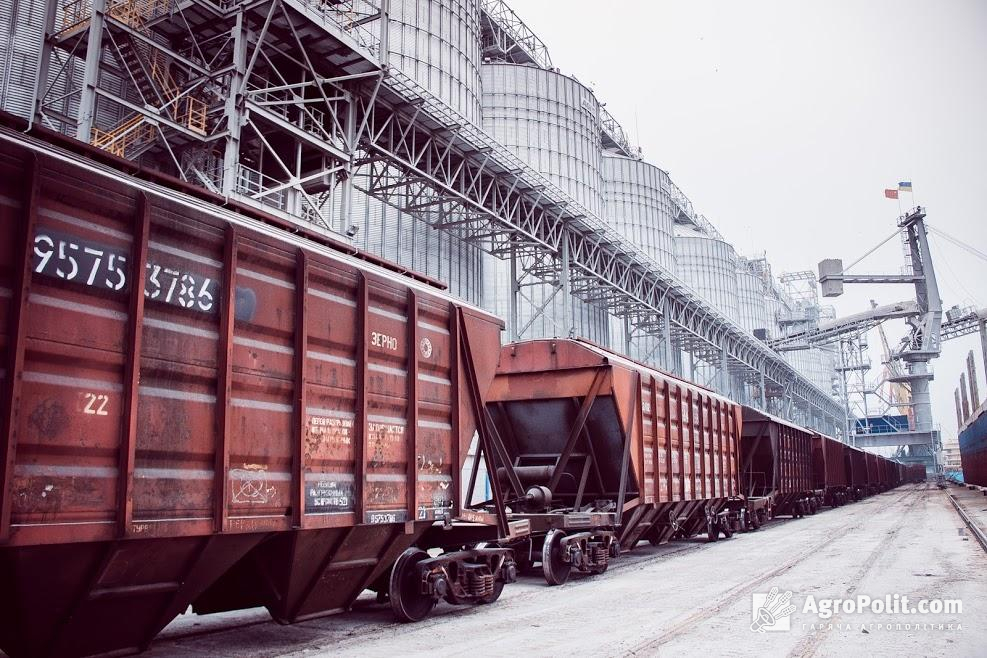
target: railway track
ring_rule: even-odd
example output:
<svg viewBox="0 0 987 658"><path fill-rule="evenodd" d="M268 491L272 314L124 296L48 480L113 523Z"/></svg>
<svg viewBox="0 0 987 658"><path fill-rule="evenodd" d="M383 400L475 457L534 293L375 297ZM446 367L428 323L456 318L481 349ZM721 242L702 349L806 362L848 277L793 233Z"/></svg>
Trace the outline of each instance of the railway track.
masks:
<svg viewBox="0 0 987 658"><path fill-rule="evenodd" d="M632 655L646 653L675 638L693 624L716 614L721 608L746 595L760 584L794 567L810 558L812 554L846 533L861 527L872 514L868 513L865 517L853 519L842 525L823 542L818 542L792 559L737 586L716 600L712 608L706 608L678 621L664 635L632 648L628 653ZM375 613L373 599L360 599L351 613L341 617L339 630L326 628L327 617L293 625L301 629L319 629L328 635L338 632L350 643L382 633L414 632L420 625L407 625L375 618L364 623L356 620L358 625L353 625L355 615ZM694 540L667 544L657 551L646 544L613 562L605 577L644 569L655 563L694 552L706 550L719 545ZM275 623L264 613L264 618L216 625L203 629L165 631L152 648L164 649L209 636L234 636L244 630ZM461 618L487 612L486 606L450 607L438 610L435 619L424 623L441 624L444 617ZM549 591L564 591L540 587L534 587L510 597L506 602L514 606L545 595ZM573 578L566 586L565 590L594 586L601 576ZM908 498L918 499L914 491L907 491L881 504L878 512L900 504ZM774 526L789 523L788 519L780 519L771 522L754 536L759 536ZM288 652L302 650L305 643L293 646L287 641L283 649ZM539 575L524 578L531 583L538 583L541 579ZM841 513L841 510L828 510L824 513Z"/></svg>
<svg viewBox="0 0 987 658"><path fill-rule="evenodd" d="M974 536L985 552L987 552L987 536L977 523L973 521L956 497L947 491L946 493L950 502L960 517Z"/></svg>
<svg viewBox="0 0 987 658"><path fill-rule="evenodd" d="M749 579L732 588L709 604L690 614L676 620L659 636L633 646L626 650L624 655L634 656L654 654L664 645L693 629L700 623L719 614L722 609L749 595L760 585L790 570L815 556L819 551L842 538L847 534L863 528L871 515L860 518L856 518L842 525L829 534L825 540L815 542L792 558ZM902 514L907 513L921 498L918 493L926 490L916 488L904 492L882 503L875 512L879 513L896 506L905 505ZM865 574L880 554L880 546L868 558L862 567ZM892 540L899 530L895 529L886 539L882 540L881 546Z"/></svg>
<svg viewBox="0 0 987 658"><path fill-rule="evenodd" d="M231 620L227 623L210 619L208 628L197 628L182 630L163 631L152 647L185 642L214 635L233 634L247 629L275 623L266 612L257 612L264 618L241 621ZM656 554L644 543L638 551L623 554L622 558L612 563L608 570L610 574L631 570L641 569L652 563L690 552L705 549L706 542L690 541L675 545L675 549L667 550L668 544L664 545L665 549ZM398 630L402 628L415 629L415 625L410 626L396 622L382 622L376 620L362 628L346 630L346 639L349 641L388 629ZM437 617L453 616L458 617L484 613L485 608L477 606L467 607L450 607L438 612ZM599 577L587 576L573 578L567 585L567 589L591 585ZM368 611L377 604L371 599L365 598L357 601L350 615ZM522 602L540 595L544 590L540 587L510 597L512 602ZM299 628L310 628L325 624L327 616L292 625ZM541 575L523 576L526 581L541 583Z"/></svg>

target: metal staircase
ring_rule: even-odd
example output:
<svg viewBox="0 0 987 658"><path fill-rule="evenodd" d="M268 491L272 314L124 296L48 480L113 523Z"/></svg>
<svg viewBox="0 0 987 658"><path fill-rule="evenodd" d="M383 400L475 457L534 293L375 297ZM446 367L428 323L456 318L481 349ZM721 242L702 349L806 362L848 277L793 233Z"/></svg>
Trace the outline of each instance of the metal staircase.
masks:
<svg viewBox="0 0 987 658"><path fill-rule="evenodd" d="M144 104L167 116L177 123L200 135L206 135L207 107L205 102L189 94L184 94L171 72L172 59L160 50L123 31L118 31L114 38L121 64L129 73L141 96ZM124 118L119 124L108 130L93 127L91 139L93 145L122 157L136 157L157 141L158 125L143 113L136 112ZM151 33L147 25L148 21L168 11L170 0L108 0L105 14L128 26L135 31L150 37ZM63 29L60 35L77 34L87 30L91 22L92 0L69 0L63 4Z"/></svg>

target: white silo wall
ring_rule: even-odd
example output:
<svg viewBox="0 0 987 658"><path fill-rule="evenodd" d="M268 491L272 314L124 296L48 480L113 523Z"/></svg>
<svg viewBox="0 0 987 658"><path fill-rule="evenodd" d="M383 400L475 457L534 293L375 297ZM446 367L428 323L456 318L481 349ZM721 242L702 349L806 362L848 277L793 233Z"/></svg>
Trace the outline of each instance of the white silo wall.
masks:
<svg viewBox="0 0 987 658"><path fill-rule="evenodd" d="M765 287L761 278L745 269L741 268L737 273L738 309L740 324L747 330L753 333L756 329L766 329L770 332L772 328L772 323L769 318Z"/></svg>
<svg viewBox="0 0 987 658"><path fill-rule="evenodd" d="M576 80L555 71L517 64L489 63L481 67L483 94L483 127L492 136L594 214L601 216L603 207L601 164L602 156L600 130L599 104L590 90ZM518 306L517 327L531 326L521 334L522 338L566 336L569 332L563 321L563 300L561 291L553 296L554 288L549 283L524 286ZM606 345L609 341L609 319L605 310L571 299L572 333ZM485 266L497 270L487 276L486 308L505 317L511 293L510 266L506 261L496 261L490 258ZM550 298L545 314L538 314L538 308Z"/></svg>
<svg viewBox="0 0 987 658"><path fill-rule="evenodd" d="M607 221L666 270L675 273L674 224L668 174L655 166L643 161L618 155L603 154L603 188L605 215Z"/></svg>
<svg viewBox="0 0 987 658"><path fill-rule="evenodd" d="M481 53L481 17L480 0L391 0L389 4L389 63L424 86L432 93L476 125L481 123L480 73Z"/></svg>
<svg viewBox="0 0 987 658"><path fill-rule="evenodd" d="M433 94L476 125L481 123L481 91L480 68L481 57L480 0L391 0L389 7L389 65L419 82ZM446 283L453 294L477 304L482 302L484 257L481 251L429 226L424 222L354 189L351 217L342 223L342 227L355 226L358 230L353 242L359 247Z"/></svg>
<svg viewBox="0 0 987 658"><path fill-rule="evenodd" d="M739 323L737 271L737 256L732 246L724 241L703 235L680 235L675 237L675 244L678 276L691 288L729 318Z"/></svg>

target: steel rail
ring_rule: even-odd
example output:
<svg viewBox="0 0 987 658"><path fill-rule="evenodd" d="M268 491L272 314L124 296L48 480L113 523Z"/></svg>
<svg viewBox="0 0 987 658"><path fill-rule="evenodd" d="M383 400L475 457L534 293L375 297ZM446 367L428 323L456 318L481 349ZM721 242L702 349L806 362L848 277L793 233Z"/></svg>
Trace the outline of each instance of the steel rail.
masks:
<svg viewBox="0 0 987 658"><path fill-rule="evenodd" d="M987 534L972 520L964 509L958 502L953 494L946 492L948 498L959 515L977 540L983 550L987 553Z"/></svg>

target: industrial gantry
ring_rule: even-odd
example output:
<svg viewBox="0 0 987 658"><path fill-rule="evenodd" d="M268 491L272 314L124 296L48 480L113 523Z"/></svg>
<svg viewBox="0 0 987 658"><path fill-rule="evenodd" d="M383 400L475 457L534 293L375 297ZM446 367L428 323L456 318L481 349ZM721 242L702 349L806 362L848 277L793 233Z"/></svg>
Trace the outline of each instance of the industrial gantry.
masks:
<svg viewBox="0 0 987 658"><path fill-rule="evenodd" d="M53 0L46 5L44 28L29 115L34 122L226 196L344 236L356 189L510 263L515 282L530 276L554 287L568 309L573 296L624 319L633 333L661 341L665 368L681 372L673 353L684 352L719 369L718 389L730 395L737 380L749 385L755 406L835 436L843 433L843 405L792 367L781 355L713 307L604 221L410 76L389 62L389 2L306 0L209 1L205 0ZM483 2L484 56L551 67L546 48L502 2ZM616 152L634 156L625 132L610 114L601 110L602 141ZM709 225L676 187L675 209L680 221ZM515 289L507 322L513 338L521 338Z"/></svg>

